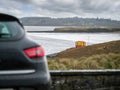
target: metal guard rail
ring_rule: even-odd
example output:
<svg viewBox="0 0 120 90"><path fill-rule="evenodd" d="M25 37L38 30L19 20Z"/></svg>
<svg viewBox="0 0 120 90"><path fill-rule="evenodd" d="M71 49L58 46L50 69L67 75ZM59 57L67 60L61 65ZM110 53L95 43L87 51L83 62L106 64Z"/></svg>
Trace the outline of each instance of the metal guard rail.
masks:
<svg viewBox="0 0 120 90"><path fill-rule="evenodd" d="M120 69L106 69L104 70L50 70L51 77L52 76L73 76L86 75L84 76L89 75L93 75L91 76L96 75L120 75Z"/></svg>

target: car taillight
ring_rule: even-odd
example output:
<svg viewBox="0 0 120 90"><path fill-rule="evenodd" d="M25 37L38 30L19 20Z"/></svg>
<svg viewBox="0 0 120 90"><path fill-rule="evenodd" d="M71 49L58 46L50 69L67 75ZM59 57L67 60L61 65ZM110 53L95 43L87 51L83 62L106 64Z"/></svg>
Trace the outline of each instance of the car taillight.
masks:
<svg viewBox="0 0 120 90"><path fill-rule="evenodd" d="M44 51L42 47L32 47L34 48L25 49L24 51L26 55L30 58L38 58L44 56Z"/></svg>

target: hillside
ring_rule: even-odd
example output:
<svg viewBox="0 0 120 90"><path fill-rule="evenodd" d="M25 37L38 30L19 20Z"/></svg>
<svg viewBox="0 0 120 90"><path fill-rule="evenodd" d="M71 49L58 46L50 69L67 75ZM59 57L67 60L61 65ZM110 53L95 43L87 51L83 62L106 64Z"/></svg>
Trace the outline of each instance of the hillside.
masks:
<svg viewBox="0 0 120 90"><path fill-rule="evenodd" d="M80 48L72 48L64 51L57 54L57 56L50 58L48 58L48 63L50 71L51 70L63 70L80 69L120 69L120 40L116 41L115 41L99 44L93 45Z"/></svg>
<svg viewBox="0 0 120 90"><path fill-rule="evenodd" d="M86 57L91 56L97 54L101 54L116 53L120 53L120 40L116 41L115 41L104 43L92 45L80 48L72 48L59 53L58 53L56 57L59 58L79 58L85 56Z"/></svg>
<svg viewBox="0 0 120 90"><path fill-rule="evenodd" d="M95 18L81 18L77 17L63 18L57 18L43 17L25 17L21 18L21 20L25 26L72 26L87 27L120 27L120 21L113 20L109 19Z"/></svg>

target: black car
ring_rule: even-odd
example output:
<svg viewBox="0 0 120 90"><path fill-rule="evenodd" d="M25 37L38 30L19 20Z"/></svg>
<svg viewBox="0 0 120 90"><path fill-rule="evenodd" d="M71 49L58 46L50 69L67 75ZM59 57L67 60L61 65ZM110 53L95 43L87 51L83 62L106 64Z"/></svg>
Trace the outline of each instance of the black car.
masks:
<svg viewBox="0 0 120 90"><path fill-rule="evenodd" d="M25 36L25 31L23 26L19 20L19 19L13 16L5 14L0 14L0 88L16 88L20 89L20 87L28 88L35 88L35 90L49 90L50 88L50 77L47 64L46 57L43 48L37 43L27 38L26 34Z"/></svg>

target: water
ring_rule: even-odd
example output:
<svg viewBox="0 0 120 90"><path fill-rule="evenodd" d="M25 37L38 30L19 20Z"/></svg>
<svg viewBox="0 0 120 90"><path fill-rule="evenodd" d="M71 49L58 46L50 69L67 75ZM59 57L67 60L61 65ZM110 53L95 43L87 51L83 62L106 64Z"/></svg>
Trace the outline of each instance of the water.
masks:
<svg viewBox="0 0 120 90"><path fill-rule="evenodd" d="M47 55L50 54L59 52L64 50L67 49L74 47L75 47L75 42L78 41L83 41L87 42L87 46L88 45L100 43L107 42L115 40L120 40L120 33L28 33L27 35L32 39L37 42L41 44L45 49ZM37 31L39 30L46 31L50 31L54 29L55 27L48 26L46 27L35 26L29 26L31 27L26 27L25 26L26 30L33 30Z"/></svg>
<svg viewBox="0 0 120 90"><path fill-rule="evenodd" d="M56 28L61 27L63 26L25 26L25 29L28 31L34 31L32 30L37 31L52 31Z"/></svg>

